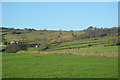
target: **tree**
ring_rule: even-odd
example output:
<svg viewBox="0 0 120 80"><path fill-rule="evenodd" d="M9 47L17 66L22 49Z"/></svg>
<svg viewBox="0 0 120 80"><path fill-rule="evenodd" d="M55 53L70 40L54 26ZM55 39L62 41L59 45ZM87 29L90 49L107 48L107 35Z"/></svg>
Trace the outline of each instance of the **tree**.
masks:
<svg viewBox="0 0 120 80"><path fill-rule="evenodd" d="M87 29L87 31L90 30L94 30L94 27L93 26L89 26Z"/></svg>
<svg viewBox="0 0 120 80"><path fill-rule="evenodd" d="M117 45L119 43L118 38L119 37L107 37L100 40L100 42L106 46L106 45L110 46Z"/></svg>
<svg viewBox="0 0 120 80"><path fill-rule="evenodd" d="M12 34L16 34L16 31L15 30L11 30L10 33Z"/></svg>
<svg viewBox="0 0 120 80"><path fill-rule="evenodd" d="M118 28L117 27L109 28L94 28L90 27L86 30L88 31L85 31L85 33L79 36L81 40L82 37L83 39L88 38L93 38L98 37L111 36L118 36L119 35L118 30Z"/></svg>
<svg viewBox="0 0 120 80"><path fill-rule="evenodd" d="M5 39L3 42L3 45L7 45L7 41Z"/></svg>
<svg viewBox="0 0 120 80"><path fill-rule="evenodd" d="M24 44L10 44L9 46L8 44L5 50L5 52L10 53L15 53L22 50L27 50L27 46Z"/></svg>
<svg viewBox="0 0 120 80"><path fill-rule="evenodd" d="M61 31L62 31L62 29L58 30Z"/></svg>
<svg viewBox="0 0 120 80"><path fill-rule="evenodd" d="M24 34L22 34L21 37L23 43L26 43L30 41L28 40L26 35Z"/></svg>
<svg viewBox="0 0 120 80"><path fill-rule="evenodd" d="M72 34L73 39L77 39L77 35L73 33Z"/></svg>

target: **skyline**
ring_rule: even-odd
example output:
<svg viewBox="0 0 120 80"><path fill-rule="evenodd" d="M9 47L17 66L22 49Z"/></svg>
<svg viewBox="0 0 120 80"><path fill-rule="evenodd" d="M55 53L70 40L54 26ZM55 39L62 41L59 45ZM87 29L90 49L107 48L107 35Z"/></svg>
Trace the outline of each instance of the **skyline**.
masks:
<svg viewBox="0 0 120 80"><path fill-rule="evenodd" d="M104 27L108 27L108 28L116 26L117 28L118 23L117 19L118 15L118 7L117 2L70 2L72 3L68 2L3 2L2 5L2 15L3 13L2 19L3 23L2 26L18 28L22 29L25 28L32 28L40 30L41 28L41 30L45 29L50 30L81 30L85 29L90 26L99 27L97 28Z"/></svg>

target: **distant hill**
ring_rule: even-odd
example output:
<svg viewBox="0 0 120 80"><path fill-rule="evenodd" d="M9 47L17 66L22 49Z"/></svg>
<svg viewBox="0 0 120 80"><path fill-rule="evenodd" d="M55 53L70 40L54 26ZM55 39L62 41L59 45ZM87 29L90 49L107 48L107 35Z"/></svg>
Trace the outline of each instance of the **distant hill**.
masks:
<svg viewBox="0 0 120 80"><path fill-rule="evenodd" d="M0 31L2 31L2 35L4 35L4 39L6 39L8 41L13 41L11 40L18 41L24 41L28 43L32 43L43 44L48 44L62 42L66 42L71 41L75 39L75 36L78 36L84 33L84 31L60 31L46 30L40 30L28 29L22 30L24 29L12 29L4 28Z"/></svg>

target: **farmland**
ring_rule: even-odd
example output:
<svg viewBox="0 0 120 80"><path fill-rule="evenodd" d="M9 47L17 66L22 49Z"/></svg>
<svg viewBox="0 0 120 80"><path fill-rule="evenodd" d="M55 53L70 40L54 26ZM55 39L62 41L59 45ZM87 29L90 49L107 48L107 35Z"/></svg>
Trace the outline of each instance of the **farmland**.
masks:
<svg viewBox="0 0 120 80"><path fill-rule="evenodd" d="M59 80L63 79L64 80L68 79L70 80L74 79L81 80L87 80L91 79L92 80L96 79L101 80L116 80L120 78L119 71L119 66L118 61L119 63L120 31L120 26L118 18L118 14L120 13L119 6L117 1L113 2L113 1L97 1L67 0L60 1L54 0L48 0L44 1L38 0L31 1L33 0L15 0L12 1L8 0L3 0L1 3L2 9L1 7L2 16L0 28L0 79L5 80L23 80L23 79L27 80L31 79L32 80L42 80L46 79L53 80Z"/></svg>
<svg viewBox="0 0 120 80"><path fill-rule="evenodd" d="M1 50L5 50L2 54L2 59L3 57L2 63L3 73L2 77L5 78L117 78L118 76L118 47L119 45L117 33L113 33L115 34L108 32L107 34L109 35L105 36L104 34L100 33L97 37L93 37L93 35L91 34L86 34L93 31L60 31L40 30L15 30L17 29L9 30L3 29L2 37L3 43L7 45L3 47L0 47ZM20 42L19 44L15 43L14 44L10 44L11 41L16 42ZM11 52L14 51L16 52Z"/></svg>
<svg viewBox="0 0 120 80"><path fill-rule="evenodd" d="M11 53L6 53L4 54L3 55L3 78L117 78L118 73L117 72L118 69L117 66L118 61L117 58L112 57L112 58L105 57L85 56L67 55L65 54L43 54L25 53L21 53L17 54Z"/></svg>

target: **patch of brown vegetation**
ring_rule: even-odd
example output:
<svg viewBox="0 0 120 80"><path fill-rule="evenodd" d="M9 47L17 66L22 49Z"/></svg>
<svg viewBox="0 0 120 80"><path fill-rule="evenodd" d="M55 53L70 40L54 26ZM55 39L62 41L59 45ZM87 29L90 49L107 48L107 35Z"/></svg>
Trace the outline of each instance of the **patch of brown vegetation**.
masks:
<svg viewBox="0 0 120 80"><path fill-rule="evenodd" d="M72 51L69 49L67 50L63 50L49 51L20 51L17 53L32 53L45 54L64 54L73 55L86 56L95 56L108 57L118 57L118 53L114 52L108 53L110 52L102 52L104 53L100 52L84 52L76 51Z"/></svg>

